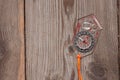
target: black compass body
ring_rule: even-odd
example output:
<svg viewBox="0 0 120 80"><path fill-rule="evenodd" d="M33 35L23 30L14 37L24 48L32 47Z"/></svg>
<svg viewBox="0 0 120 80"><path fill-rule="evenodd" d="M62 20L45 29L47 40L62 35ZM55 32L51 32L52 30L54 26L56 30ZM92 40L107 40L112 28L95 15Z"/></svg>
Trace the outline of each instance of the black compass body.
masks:
<svg viewBox="0 0 120 80"><path fill-rule="evenodd" d="M95 44L95 40L92 34L88 31L82 31L78 32L74 38L74 45L78 52L85 53L89 52L94 48Z"/></svg>

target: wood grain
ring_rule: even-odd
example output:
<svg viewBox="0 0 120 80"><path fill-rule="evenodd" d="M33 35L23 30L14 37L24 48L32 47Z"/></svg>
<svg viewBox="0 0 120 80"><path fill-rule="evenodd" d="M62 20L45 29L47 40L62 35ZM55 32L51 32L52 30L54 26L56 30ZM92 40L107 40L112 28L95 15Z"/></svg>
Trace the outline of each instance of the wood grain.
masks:
<svg viewBox="0 0 120 80"><path fill-rule="evenodd" d="M23 15L20 10L20 5L22 8L20 1L21 0L0 0L0 80L25 80L23 79L17 79L19 78L22 71L23 70L22 67L24 64L22 64L23 60L21 54L22 56L24 52L23 48L24 46L24 39L23 34L24 36L23 30L24 32L23 26L24 28L23 23L25 21L21 21L23 20L23 16L21 15ZM21 58L22 60L20 60ZM22 75L24 75L23 73Z"/></svg>
<svg viewBox="0 0 120 80"><path fill-rule="evenodd" d="M85 16L92 13L96 15L101 24L103 28L103 30L93 55L88 56L82 59L82 70L83 80L118 80L118 53L117 24L117 0L86 0L33 0L26 0L26 53L26 76L27 80L76 80L78 79L77 75L76 62L76 56L74 53L74 51L71 46L71 40L73 36L73 32L76 20L81 17Z"/></svg>

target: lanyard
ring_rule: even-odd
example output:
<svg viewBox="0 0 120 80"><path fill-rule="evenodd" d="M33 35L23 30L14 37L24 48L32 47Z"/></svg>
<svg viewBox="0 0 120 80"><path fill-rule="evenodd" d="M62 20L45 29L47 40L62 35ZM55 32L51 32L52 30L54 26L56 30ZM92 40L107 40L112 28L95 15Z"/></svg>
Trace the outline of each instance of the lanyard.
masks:
<svg viewBox="0 0 120 80"><path fill-rule="evenodd" d="M77 64L78 76L78 80L82 80L81 67L81 55L79 53L77 56Z"/></svg>

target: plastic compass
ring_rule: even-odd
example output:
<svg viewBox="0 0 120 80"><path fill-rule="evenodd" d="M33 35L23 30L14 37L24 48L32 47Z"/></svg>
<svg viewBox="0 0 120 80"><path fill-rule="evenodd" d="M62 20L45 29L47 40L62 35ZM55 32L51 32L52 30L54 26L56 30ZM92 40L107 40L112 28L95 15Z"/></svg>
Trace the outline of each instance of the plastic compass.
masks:
<svg viewBox="0 0 120 80"><path fill-rule="evenodd" d="M73 44L76 51L77 57L77 62L78 76L78 80L82 80L82 75L80 71L81 63L80 65L81 61L81 58L90 54L93 53L93 49L94 50L99 36L102 29L102 28L94 15L90 15L86 16L82 18L78 19L78 20L75 27L74 31Z"/></svg>
<svg viewBox="0 0 120 80"><path fill-rule="evenodd" d="M78 19L77 24L76 22L75 32L74 30L73 44L75 48L77 53L81 53L82 56L85 56L92 53L95 47L99 36L102 29L102 28L98 22L95 16L93 15L90 15L86 16L82 18Z"/></svg>

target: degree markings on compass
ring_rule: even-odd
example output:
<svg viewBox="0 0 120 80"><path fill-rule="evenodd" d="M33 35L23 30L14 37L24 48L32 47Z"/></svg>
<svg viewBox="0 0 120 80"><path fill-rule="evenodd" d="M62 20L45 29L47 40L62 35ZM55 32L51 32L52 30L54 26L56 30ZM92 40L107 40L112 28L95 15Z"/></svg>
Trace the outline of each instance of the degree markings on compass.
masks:
<svg viewBox="0 0 120 80"><path fill-rule="evenodd" d="M86 53L92 50L94 46L94 42L95 44L94 40L95 42L93 35L91 33L84 31L80 32L76 35L76 36L74 40L75 42L74 43L76 47L79 52Z"/></svg>

